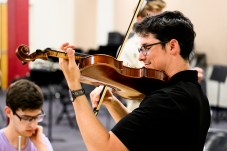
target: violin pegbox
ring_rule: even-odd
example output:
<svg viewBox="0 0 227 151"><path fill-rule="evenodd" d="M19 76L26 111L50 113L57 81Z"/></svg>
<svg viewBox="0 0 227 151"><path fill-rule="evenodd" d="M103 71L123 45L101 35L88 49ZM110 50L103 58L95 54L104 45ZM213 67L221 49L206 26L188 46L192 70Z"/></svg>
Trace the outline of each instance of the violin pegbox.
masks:
<svg viewBox="0 0 227 151"><path fill-rule="evenodd" d="M36 59L48 60L48 55L49 57L48 53L49 55L49 50L47 49L48 50L43 50L37 49L34 54L35 56L36 54ZM31 53L31 55L32 55L32 54Z"/></svg>
<svg viewBox="0 0 227 151"><path fill-rule="evenodd" d="M26 64L27 62L34 61L37 59L41 59L46 60L48 59L48 51L46 50L37 50L34 52L30 54L29 54L30 52L29 47L26 45L21 45L17 48L16 52L16 56L17 54L18 59L22 61L22 64Z"/></svg>

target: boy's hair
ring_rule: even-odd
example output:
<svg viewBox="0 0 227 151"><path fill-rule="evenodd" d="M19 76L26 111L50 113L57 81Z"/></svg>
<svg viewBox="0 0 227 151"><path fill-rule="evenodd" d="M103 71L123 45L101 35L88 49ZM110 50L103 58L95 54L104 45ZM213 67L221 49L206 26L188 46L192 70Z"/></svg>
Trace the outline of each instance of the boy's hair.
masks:
<svg viewBox="0 0 227 151"><path fill-rule="evenodd" d="M30 81L25 79L20 79L14 82L10 85L6 94L6 105L10 107L14 113L19 109L25 110L40 109L42 108L44 98L43 95L41 88L33 82Z"/></svg>

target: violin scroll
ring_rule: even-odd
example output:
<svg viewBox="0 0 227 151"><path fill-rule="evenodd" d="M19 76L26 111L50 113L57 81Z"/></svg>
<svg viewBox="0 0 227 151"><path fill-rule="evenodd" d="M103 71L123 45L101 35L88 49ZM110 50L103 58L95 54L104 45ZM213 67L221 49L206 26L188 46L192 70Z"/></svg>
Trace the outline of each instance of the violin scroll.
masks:
<svg viewBox="0 0 227 151"><path fill-rule="evenodd" d="M29 54L30 52L29 47L27 45L21 45L17 48L16 52L16 56L17 54L18 59L22 61L22 64L25 64L30 61L34 61L39 58L40 59L47 60L48 58L48 51L44 50L36 50L36 52L34 52L30 54Z"/></svg>

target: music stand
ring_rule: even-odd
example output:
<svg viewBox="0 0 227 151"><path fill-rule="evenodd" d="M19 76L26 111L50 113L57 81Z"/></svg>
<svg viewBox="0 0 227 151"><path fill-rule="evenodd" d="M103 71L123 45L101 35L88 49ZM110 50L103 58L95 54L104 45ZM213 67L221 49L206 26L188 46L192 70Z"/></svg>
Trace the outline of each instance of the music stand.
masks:
<svg viewBox="0 0 227 151"><path fill-rule="evenodd" d="M210 79L211 80L213 80L218 82L217 101L215 108L216 108L216 113L215 120L218 122L220 119L220 113L219 115L220 109L220 89L221 83L225 83L227 74L227 67L222 65L215 65L214 64L212 73Z"/></svg>
<svg viewBox="0 0 227 151"><path fill-rule="evenodd" d="M46 94L49 101L48 110L48 137L50 141L56 140L60 141L64 141L61 139L53 139L52 136L52 123L53 113L52 113L54 94L55 96L55 90L54 85L58 85L63 78L64 78L63 74L61 70L54 70L36 69L31 69L30 72L30 80L34 82L38 85L44 90L46 88L47 88L47 92L46 93L43 91L45 96L45 94Z"/></svg>

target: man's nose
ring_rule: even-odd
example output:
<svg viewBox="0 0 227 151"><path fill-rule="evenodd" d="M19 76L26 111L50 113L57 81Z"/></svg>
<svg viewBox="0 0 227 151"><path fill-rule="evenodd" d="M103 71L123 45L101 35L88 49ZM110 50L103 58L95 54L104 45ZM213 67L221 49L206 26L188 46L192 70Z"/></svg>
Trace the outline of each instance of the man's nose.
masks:
<svg viewBox="0 0 227 151"><path fill-rule="evenodd" d="M141 51L139 54L139 58L138 56L139 61L144 61L146 57L146 56L143 55Z"/></svg>

